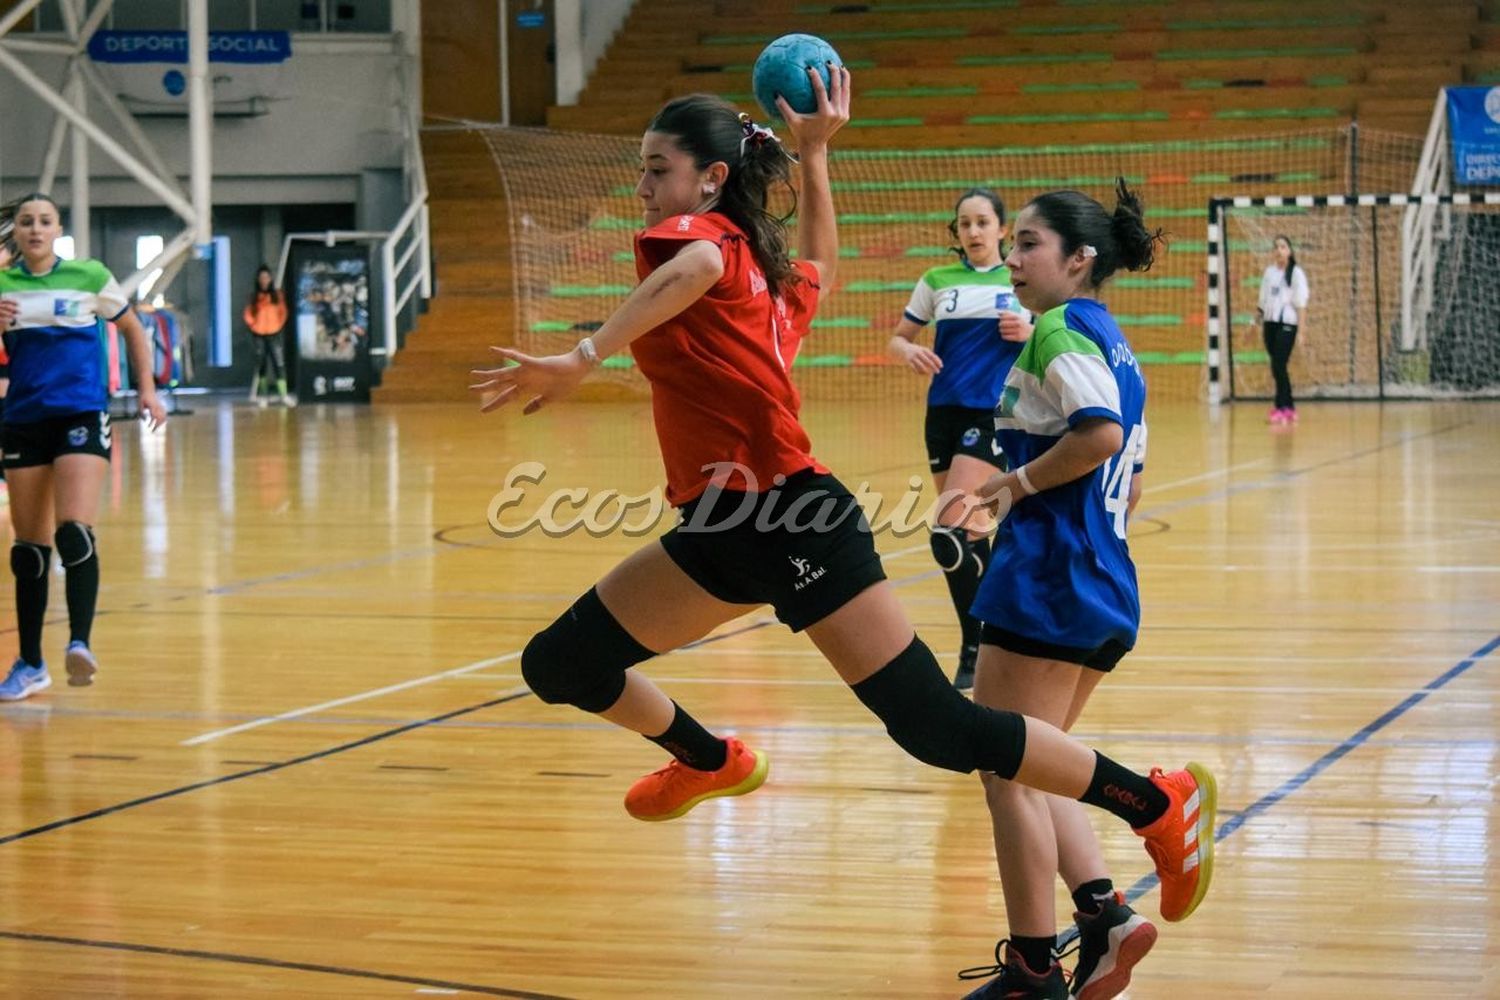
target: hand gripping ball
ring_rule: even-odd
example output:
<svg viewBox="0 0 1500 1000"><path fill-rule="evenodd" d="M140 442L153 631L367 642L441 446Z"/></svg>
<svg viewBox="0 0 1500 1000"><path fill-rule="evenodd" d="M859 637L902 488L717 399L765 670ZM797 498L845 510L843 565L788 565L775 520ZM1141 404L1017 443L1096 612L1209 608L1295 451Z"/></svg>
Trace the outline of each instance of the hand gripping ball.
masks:
<svg viewBox="0 0 1500 1000"><path fill-rule="evenodd" d="M830 86L829 62L841 66L842 62L835 50L823 39L807 34L786 34L769 43L756 60L752 72L752 89L759 104L769 116L780 117L775 98L779 93L798 114L811 114L817 107L815 92L805 69L812 67L818 70L826 89Z"/></svg>

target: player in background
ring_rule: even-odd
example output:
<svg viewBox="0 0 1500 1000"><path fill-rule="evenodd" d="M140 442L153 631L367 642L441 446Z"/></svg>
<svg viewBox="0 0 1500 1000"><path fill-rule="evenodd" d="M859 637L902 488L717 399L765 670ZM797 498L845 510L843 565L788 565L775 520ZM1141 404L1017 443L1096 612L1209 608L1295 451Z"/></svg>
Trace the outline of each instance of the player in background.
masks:
<svg viewBox="0 0 1500 1000"><path fill-rule="evenodd" d="M958 261L929 269L916 285L888 347L893 357L919 374L931 376L925 422L925 441L935 488L940 496L951 491L955 499L940 506L930 535L933 554L942 569L961 628L961 652L953 683L963 691L972 687L981 625L969 612L990 555L990 535L994 527L978 502L976 491L1004 465L993 437L993 411L1011 366L1032 331L1029 313L1017 303L1008 270L1001 261L1006 231L1006 209L1000 196L987 188L972 188L959 195L949 227ZM930 349L915 342L923 327L935 321L934 346Z"/></svg>
<svg viewBox="0 0 1500 1000"><path fill-rule="evenodd" d="M51 679L40 649L54 546L65 571L70 637L64 660L70 685L90 685L99 665L90 645L100 574L93 527L113 447L100 338L101 320L114 322L125 338L132 368L138 375L140 413L152 427L164 423L166 415L152 382L148 339L118 283L103 264L93 259L65 261L54 253L54 242L62 233L58 205L44 193L24 195L9 212L20 257L0 273L0 328L10 360L10 382L0 439L10 492L14 539L9 559L15 582L19 655L0 687L0 701L17 701L50 687Z"/></svg>

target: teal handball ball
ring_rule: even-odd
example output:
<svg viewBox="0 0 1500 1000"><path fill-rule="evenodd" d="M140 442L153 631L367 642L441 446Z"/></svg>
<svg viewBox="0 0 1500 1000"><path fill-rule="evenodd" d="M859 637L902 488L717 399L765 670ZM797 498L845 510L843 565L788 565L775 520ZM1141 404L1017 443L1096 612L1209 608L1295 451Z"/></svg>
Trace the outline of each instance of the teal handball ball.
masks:
<svg viewBox="0 0 1500 1000"><path fill-rule="evenodd" d="M818 70L826 90L830 85L829 62L841 67L842 61L829 43L813 35L795 33L782 36L769 43L756 60L752 72L752 88L757 101L769 116L780 117L775 99L778 94L785 98L793 110L800 114L810 114L817 109L816 94L806 70L811 67Z"/></svg>

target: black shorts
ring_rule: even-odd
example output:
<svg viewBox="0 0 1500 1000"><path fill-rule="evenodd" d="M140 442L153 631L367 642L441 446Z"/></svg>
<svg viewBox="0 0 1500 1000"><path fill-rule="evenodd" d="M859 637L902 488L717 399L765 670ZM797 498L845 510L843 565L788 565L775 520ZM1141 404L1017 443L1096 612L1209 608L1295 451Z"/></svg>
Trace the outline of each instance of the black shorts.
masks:
<svg viewBox="0 0 1500 1000"><path fill-rule="evenodd" d="M680 508L681 521L660 540L668 555L695 582L718 600L738 604L771 605L778 619L797 632L819 622L872 585L886 578L867 520L848 490L833 476L806 470L787 477L784 485L760 494L713 490Z"/></svg>
<svg viewBox="0 0 1500 1000"><path fill-rule="evenodd" d="M1103 673L1109 673L1131 648L1114 639L1107 640L1103 645L1092 649L1059 645L1029 638L985 623L981 632L981 644L992 645L1020 655L1056 660L1076 664Z"/></svg>
<svg viewBox="0 0 1500 1000"><path fill-rule="evenodd" d="M101 411L88 411L67 416L20 424L6 422L0 430L0 445L3 449L3 464L6 469L49 465L62 455L77 454L95 455L108 460L112 450L112 431L108 414Z"/></svg>
<svg viewBox="0 0 1500 1000"><path fill-rule="evenodd" d="M1003 457L994 441L994 417L992 411L955 406L930 406L927 410L925 425L925 438L930 470L935 473L948 471L955 455L966 455L1000 468L1004 467Z"/></svg>

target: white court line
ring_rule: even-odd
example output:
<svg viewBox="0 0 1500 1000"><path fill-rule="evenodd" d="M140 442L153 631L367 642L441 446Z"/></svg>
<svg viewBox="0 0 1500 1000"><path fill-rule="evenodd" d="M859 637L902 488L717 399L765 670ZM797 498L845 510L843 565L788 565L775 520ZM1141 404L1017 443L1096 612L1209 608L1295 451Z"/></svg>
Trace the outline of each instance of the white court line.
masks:
<svg viewBox="0 0 1500 1000"><path fill-rule="evenodd" d="M374 698L445 679L471 674L490 666L516 659L521 655L521 651L513 651L500 656L488 658L459 667L387 686L257 719L231 727L198 735L180 742L180 746L194 746L278 722L286 721L318 712ZM882 561L895 559L906 555L928 550L928 545L918 545L881 556ZM527 692L529 688L522 686L503 694L517 694ZM519 680L519 675L505 675L504 679Z"/></svg>
<svg viewBox="0 0 1500 1000"><path fill-rule="evenodd" d="M1214 470L1194 476L1159 484L1153 483L1147 478L1145 488L1149 493L1153 494L1210 479L1226 476L1234 471L1266 464L1270 459L1262 458L1237 465Z"/></svg>
<svg viewBox="0 0 1500 1000"><path fill-rule="evenodd" d="M1455 565L1428 565L1413 567L1417 572L1432 573L1500 573L1500 566L1494 565L1471 566Z"/></svg>
<svg viewBox="0 0 1500 1000"><path fill-rule="evenodd" d="M193 746L267 725L350 704L453 677L462 675L517 658L521 655L519 650L498 656L485 659L464 666L414 679L270 716L263 717L235 726L202 734L180 742L180 746ZM517 694L527 692L530 688L522 687L504 694Z"/></svg>
<svg viewBox="0 0 1500 1000"><path fill-rule="evenodd" d="M910 547L879 556L882 561L892 560L920 552L930 551L931 546L924 544Z"/></svg>

